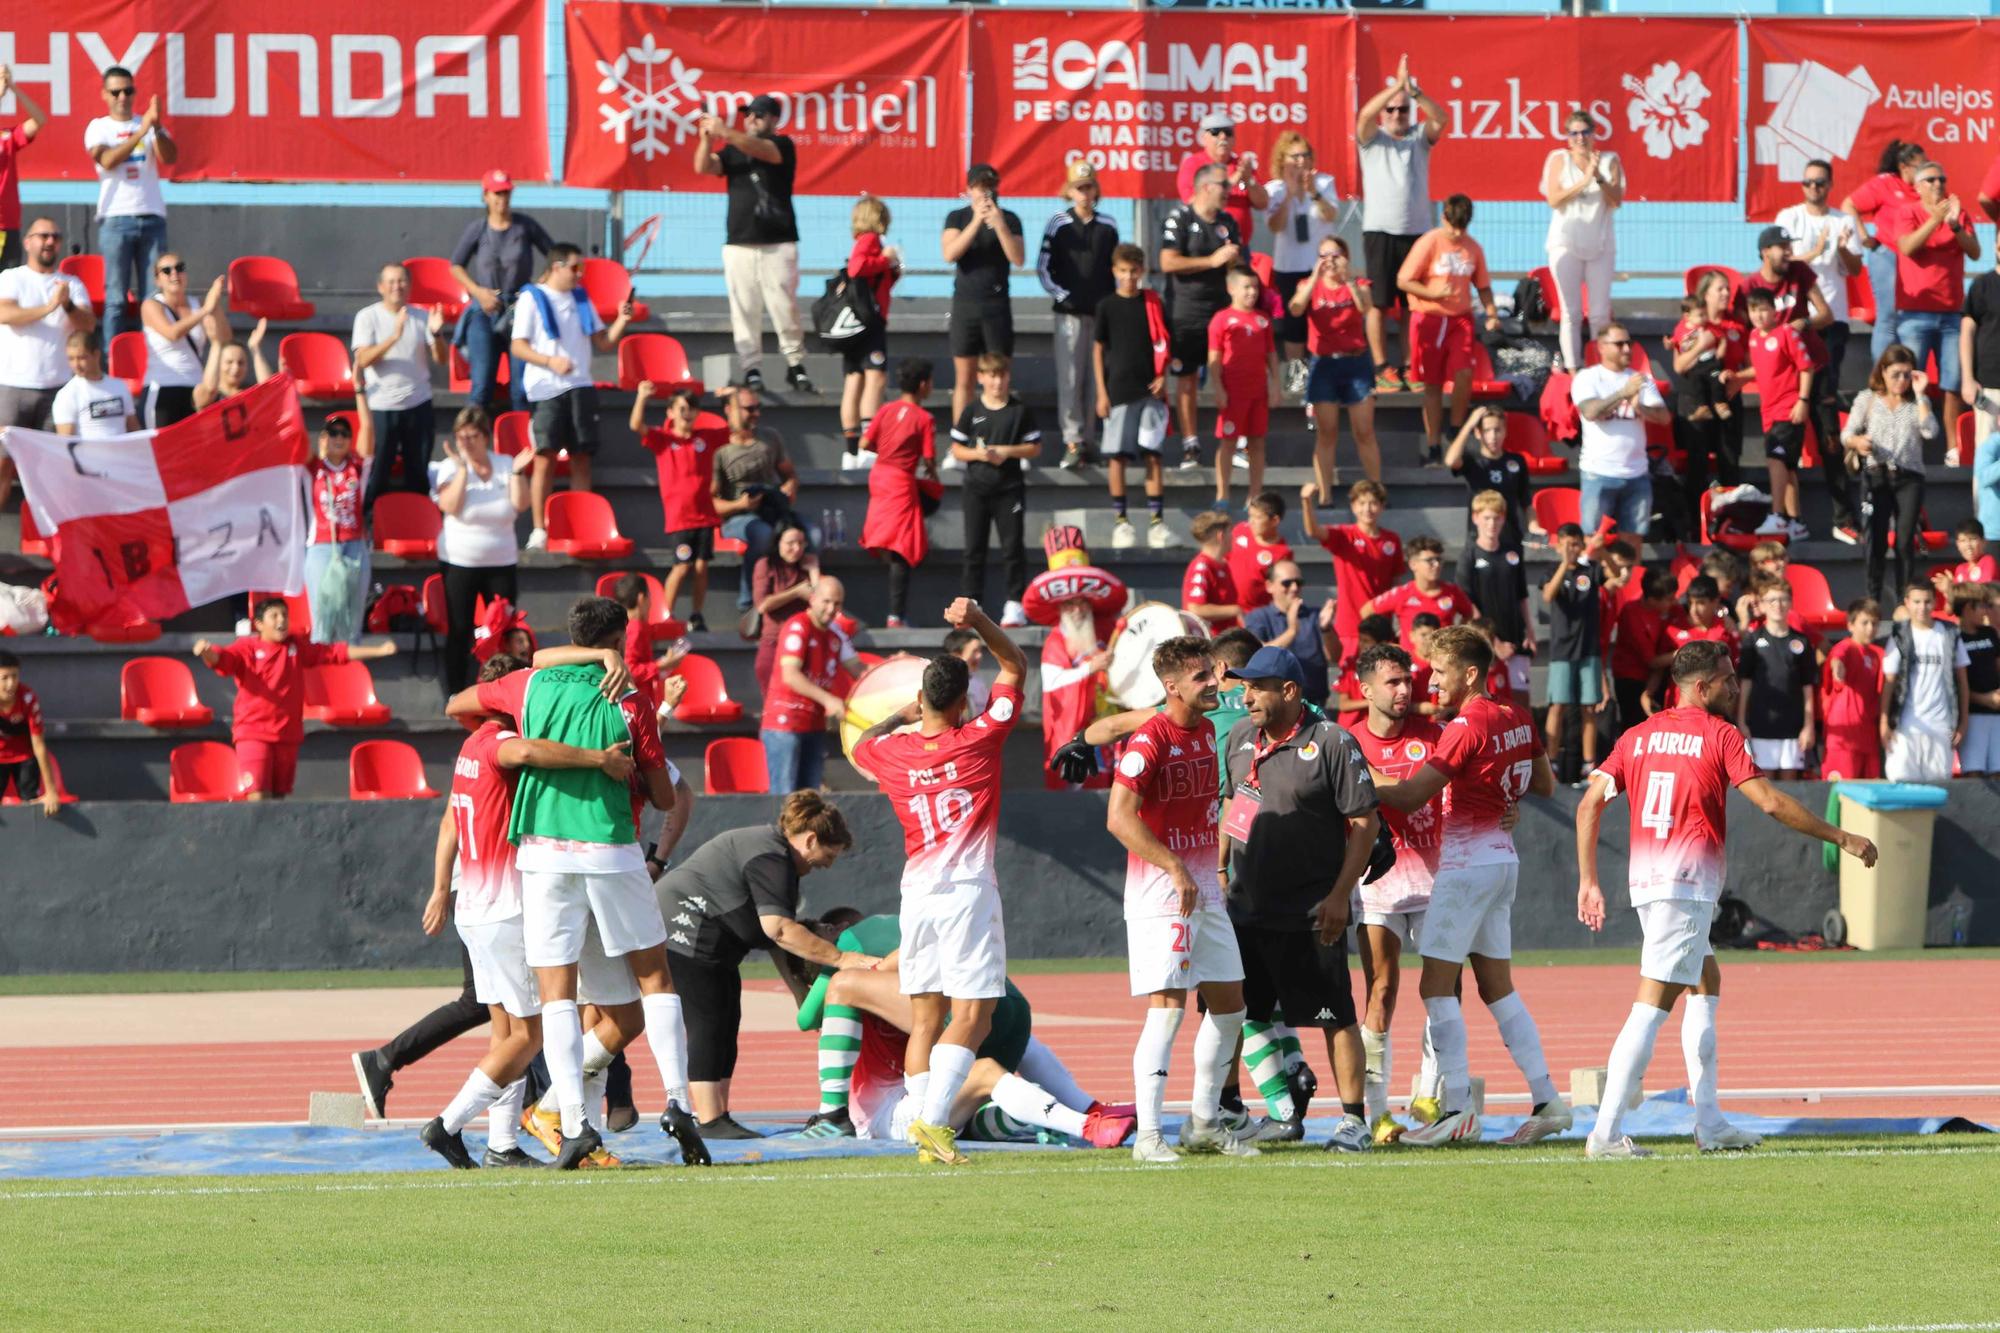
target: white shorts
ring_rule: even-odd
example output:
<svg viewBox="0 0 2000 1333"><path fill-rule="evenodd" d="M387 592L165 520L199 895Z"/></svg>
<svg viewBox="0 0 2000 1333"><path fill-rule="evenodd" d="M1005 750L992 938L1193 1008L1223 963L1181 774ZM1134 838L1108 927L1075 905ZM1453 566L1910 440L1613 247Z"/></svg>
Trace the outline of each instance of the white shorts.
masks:
<svg viewBox="0 0 2000 1333"><path fill-rule="evenodd" d="M1511 958L1511 911L1516 893L1519 863L1509 862L1438 871L1425 917L1420 949L1423 957L1461 964L1472 954L1495 959Z"/></svg>
<svg viewBox="0 0 2000 1333"><path fill-rule="evenodd" d="M607 874L522 871L523 919L528 964L535 967L560 966L577 963L582 955L587 926L595 921L605 954L614 957L664 943L666 931L653 884L643 869Z"/></svg>
<svg viewBox="0 0 2000 1333"><path fill-rule="evenodd" d="M1644 978L1659 982L1693 986L1701 980L1704 960L1713 954L1709 933L1715 910L1714 903L1691 899L1663 899L1635 906L1643 933L1641 973Z"/></svg>
<svg viewBox="0 0 2000 1333"><path fill-rule="evenodd" d="M539 1016L541 1009L537 981L526 961L522 917L516 915L505 920L481 923L457 923L458 932L472 963L474 994L480 1004L501 1006L508 1014L521 1018Z"/></svg>
<svg viewBox="0 0 2000 1333"><path fill-rule="evenodd" d="M1245 974L1234 928L1225 912L1216 908L1199 909L1186 919L1176 916L1126 919L1131 994L1138 996L1173 989L1185 990L1210 982L1241 982Z"/></svg>
<svg viewBox="0 0 2000 1333"><path fill-rule="evenodd" d="M1950 734L1931 731L1921 727L1909 726L1892 731L1884 759L1883 773L1886 780L1905 782L1942 782L1951 779L1953 762Z"/></svg>
<svg viewBox="0 0 2000 1333"><path fill-rule="evenodd" d="M921 1108L907 1093L902 1082L857 1081L851 1089L849 1112L857 1138L899 1142L907 1141L909 1126Z"/></svg>
<svg viewBox="0 0 2000 1333"><path fill-rule="evenodd" d="M591 920L586 929L584 946L578 961L577 999L579 1003L607 1007L638 1003L641 992L627 960L622 956L614 957L607 955L600 940L595 920Z"/></svg>
<svg viewBox="0 0 2000 1333"><path fill-rule="evenodd" d="M1425 908L1411 911L1397 912L1362 911L1357 918L1358 925L1383 928L1392 932L1404 948L1421 947L1422 929L1426 913Z"/></svg>
<svg viewBox="0 0 2000 1333"><path fill-rule="evenodd" d="M955 999L999 999L1006 994L1006 957L1003 916L997 887L963 883L920 894L903 894L900 905L900 991L909 995L939 993Z"/></svg>
<svg viewBox="0 0 2000 1333"><path fill-rule="evenodd" d="M1769 739L1751 738L1748 743L1752 760L1761 769L1767 772L1786 770L1800 770L1804 768L1803 753L1796 737L1785 739Z"/></svg>
<svg viewBox="0 0 2000 1333"><path fill-rule="evenodd" d="M2000 714L1973 713L1968 716L1966 737L1958 752L1960 768L1965 772L2000 773Z"/></svg>

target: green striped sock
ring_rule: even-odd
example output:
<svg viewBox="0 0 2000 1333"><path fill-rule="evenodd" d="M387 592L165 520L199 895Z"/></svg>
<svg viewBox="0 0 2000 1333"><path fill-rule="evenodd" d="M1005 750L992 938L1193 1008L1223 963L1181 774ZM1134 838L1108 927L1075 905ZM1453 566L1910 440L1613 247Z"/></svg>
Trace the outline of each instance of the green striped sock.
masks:
<svg viewBox="0 0 2000 1333"><path fill-rule="evenodd" d="M1243 1059L1265 1103L1268 1115L1275 1120L1288 1120L1294 1115L1294 1106L1285 1072L1280 1044L1274 1024L1245 1021L1243 1025Z"/></svg>
<svg viewBox="0 0 2000 1333"><path fill-rule="evenodd" d="M1296 1030L1287 1025L1281 1008L1273 1008L1273 1026L1278 1047L1283 1057L1283 1067L1287 1073L1294 1071L1306 1062Z"/></svg>
<svg viewBox="0 0 2000 1333"><path fill-rule="evenodd" d="M829 1003L825 1007L819 1042L819 1074L821 1093L820 1113L825 1114L840 1111L848 1106L853 1066L858 1058L861 1042L861 1012L851 1007Z"/></svg>
<svg viewBox="0 0 2000 1333"><path fill-rule="evenodd" d="M1013 1142L1034 1142L1038 1138L1035 1127L1021 1122L990 1101L980 1105L969 1125L965 1137L975 1141L1000 1143Z"/></svg>

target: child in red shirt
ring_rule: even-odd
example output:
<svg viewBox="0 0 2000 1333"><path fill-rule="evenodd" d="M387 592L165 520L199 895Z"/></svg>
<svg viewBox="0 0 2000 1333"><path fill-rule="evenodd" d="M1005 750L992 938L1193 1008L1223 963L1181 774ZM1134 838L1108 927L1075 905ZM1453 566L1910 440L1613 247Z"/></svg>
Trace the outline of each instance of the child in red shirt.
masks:
<svg viewBox="0 0 2000 1333"><path fill-rule="evenodd" d="M1932 576L1932 582L1938 593L1938 600L1941 605L1949 603L1954 585L1962 583L1992 583L2000 580L2000 566L1987 550L1984 528L1977 518L1969 518L1961 523L1955 531L1955 545L1962 561L1948 571L1940 570Z"/></svg>
<svg viewBox="0 0 2000 1333"><path fill-rule="evenodd" d="M1230 538L1230 520L1226 514L1209 511L1196 516L1191 525L1191 533L1199 548L1185 569L1181 594L1181 609L1206 622L1213 635L1240 626L1243 608L1237 601L1233 574L1224 557Z"/></svg>
<svg viewBox="0 0 2000 1333"><path fill-rule="evenodd" d="M1642 575L1642 597L1624 606L1618 613L1611 649L1611 671L1621 727L1637 726L1651 711L1646 700L1658 707L1658 681L1672 657L1674 647L1667 635L1667 625L1674 606L1676 577L1667 569L1655 568Z"/></svg>
<svg viewBox="0 0 2000 1333"><path fill-rule="evenodd" d="M1753 329L1749 339L1749 357L1760 399L1772 508L1770 515L1756 531L1762 536L1788 535L1793 540L1805 539L1808 531L1799 518L1797 460L1802 448L1814 373L1814 359L1800 335L1788 323L1780 323L1771 293L1759 288L1748 295L1748 310Z"/></svg>
<svg viewBox="0 0 2000 1333"><path fill-rule="evenodd" d="M1478 611L1471 598L1462 588L1441 578L1443 545L1436 538L1422 536L1409 540L1407 548L1411 580L1375 597L1360 608L1363 616L1380 613L1396 616L1403 648L1416 656L1417 650L1412 632L1415 617L1425 612L1437 616L1440 626L1456 625L1476 618Z"/></svg>
<svg viewBox="0 0 2000 1333"><path fill-rule="evenodd" d="M1265 577L1272 564L1293 558L1292 549L1278 535L1285 508L1283 498L1275 490L1255 494L1248 505L1248 521L1236 524L1231 534L1228 565L1239 611L1246 614L1271 601Z"/></svg>
<svg viewBox="0 0 2000 1333"><path fill-rule="evenodd" d="M687 624L692 631L706 632L704 609L709 570L719 519L713 503L712 484L715 451L723 437L697 430L698 406L693 391L679 389L669 396L664 428L648 429L644 423L645 407L657 388L649 381L639 383L628 423L645 449L655 455L667 545L674 563L666 576L662 593L666 612L670 617L684 581L692 574L691 611Z"/></svg>
<svg viewBox="0 0 2000 1333"><path fill-rule="evenodd" d="M1834 646L1822 670L1824 750L1821 775L1825 780L1881 778L1880 719L1884 649L1874 641L1880 622L1879 605L1872 599L1861 597L1847 607L1849 638Z"/></svg>
<svg viewBox="0 0 2000 1333"><path fill-rule="evenodd" d="M876 460L869 473L869 502L861 534L861 548L885 559L889 566L889 612L884 627L897 629L905 625L910 570L927 558L926 501L933 510L943 491L937 477L935 419L923 404L932 390L933 368L929 360L904 358L899 364L898 380L901 397L870 419L864 439Z"/></svg>
<svg viewBox="0 0 2000 1333"><path fill-rule="evenodd" d="M650 697L650 710L664 719L687 689L684 677L669 675L687 655L690 646L685 637L676 638L664 653L655 658L652 650L656 626L649 622L650 593L645 575L628 571L613 584L612 597L627 611L627 629L623 656L635 688ZM532 649L525 656L532 657Z"/></svg>
<svg viewBox="0 0 2000 1333"><path fill-rule="evenodd" d="M42 714L35 692L22 683L19 658L10 652L0 650L0 795L12 784L17 798L23 802L39 802L45 816L52 817L60 811L60 792L53 761L45 742Z"/></svg>
<svg viewBox="0 0 2000 1333"><path fill-rule="evenodd" d="M891 302L890 291L901 274L901 259L898 248L882 243L890 224L890 211L880 199L865 194L851 210L851 230L854 240L846 266L848 277L868 283L880 320L878 325L843 347L843 385L840 414L844 445L843 468L866 467L872 460L862 451L863 437L882 400L886 386L886 328Z"/></svg>
<svg viewBox="0 0 2000 1333"><path fill-rule="evenodd" d="M1279 365L1271 317L1258 309L1262 285L1250 268L1233 269L1227 279L1231 305L1214 315L1208 329L1208 367L1211 380L1219 384L1222 400L1217 421L1216 508L1228 510L1231 474L1238 438L1243 439L1249 464L1249 491L1253 496L1262 492L1271 387Z"/></svg>
<svg viewBox="0 0 2000 1333"><path fill-rule="evenodd" d="M1386 489L1376 480L1362 480L1349 489L1349 503L1356 522L1321 529L1314 506L1316 486L1301 488L1301 515L1307 537L1317 541L1333 558L1336 598L1335 631L1343 646L1343 665L1350 664L1358 654L1359 630L1363 617L1360 609L1372 598L1390 589L1406 565L1400 534L1379 526L1379 518L1387 502Z"/></svg>

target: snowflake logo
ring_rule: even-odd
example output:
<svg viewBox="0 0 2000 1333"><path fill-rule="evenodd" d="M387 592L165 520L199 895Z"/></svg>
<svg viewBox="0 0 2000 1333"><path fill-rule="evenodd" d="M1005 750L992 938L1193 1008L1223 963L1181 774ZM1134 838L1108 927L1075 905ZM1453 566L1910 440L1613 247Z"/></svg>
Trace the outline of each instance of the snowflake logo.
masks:
<svg viewBox="0 0 2000 1333"><path fill-rule="evenodd" d="M1627 106L1628 128L1641 134L1649 157L1665 160L1676 151L1700 145L1709 123L1697 108L1712 95L1696 70L1683 71L1676 61L1653 65L1644 83L1627 74L1621 85L1635 96Z"/></svg>
<svg viewBox="0 0 2000 1333"><path fill-rule="evenodd" d="M617 143L627 145L630 152L649 161L664 155L694 135L703 110L698 83L703 71L687 67L670 49L660 47L649 31L636 46L627 47L613 62L595 61L600 78L596 91L601 95L616 95L599 104L600 130L611 135ZM672 146L663 137L670 129L674 135Z"/></svg>

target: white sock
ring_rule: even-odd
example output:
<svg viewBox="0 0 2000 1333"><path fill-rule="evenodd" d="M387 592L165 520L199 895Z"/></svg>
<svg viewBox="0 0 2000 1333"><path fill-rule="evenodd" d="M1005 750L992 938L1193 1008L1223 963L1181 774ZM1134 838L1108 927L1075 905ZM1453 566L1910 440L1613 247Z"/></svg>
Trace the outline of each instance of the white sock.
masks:
<svg viewBox="0 0 2000 1333"><path fill-rule="evenodd" d="M592 1072L586 1072L583 1083L584 1089L584 1117L587 1124L596 1129L602 1134L608 1132L605 1119L604 1102L608 1071L602 1069Z"/></svg>
<svg viewBox="0 0 2000 1333"><path fill-rule="evenodd" d="M462 1087L441 1115L443 1126L448 1133L459 1133L474 1119L498 1100L502 1090L482 1069L475 1067Z"/></svg>
<svg viewBox="0 0 2000 1333"><path fill-rule="evenodd" d="M584 1034L582 1069L586 1076L603 1071L615 1060L616 1054L605 1047L593 1028Z"/></svg>
<svg viewBox="0 0 2000 1333"><path fill-rule="evenodd" d="M1177 1007L1149 1007L1133 1057L1137 1129L1139 1135L1161 1134L1164 1102L1174 1043L1185 1011Z"/></svg>
<svg viewBox="0 0 2000 1333"><path fill-rule="evenodd" d="M1615 1142L1620 1136L1620 1128L1631 1091L1640 1085L1653 1053L1658 1031L1668 1018L1668 1011L1635 1001L1610 1053L1604 1092L1591 1138L1601 1144Z"/></svg>
<svg viewBox="0 0 2000 1333"><path fill-rule="evenodd" d="M1511 1056L1528 1083L1534 1107L1539 1107L1557 1099L1558 1093L1549 1071L1536 1025L1516 990L1488 1007Z"/></svg>
<svg viewBox="0 0 2000 1333"><path fill-rule="evenodd" d="M1437 1099L1441 1094L1441 1076L1427 1026L1424 1030L1416 1096Z"/></svg>
<svg viewBox="0 0 2000 1333"><path fill-rule="evenodd" d="M642 994L641 1001L645 1024L645 1035L658 1065L668 1102L689 1110L692 1104L688 1088L688 1067L687 1042L681 997L674 993Z"/></svg>
<svg viewBox="0 0 2000 1333"><path fill-rule="evenodd" d="M1082 1112L1065 1106L1050 1092L1016 1075L1006 1074L997 1081L990 1100L1009 1116L1029 1124L1050 1129L1077 1138L1083 1137L1085 1118Z"/></svg>
<svg viewBox="0 0 2000 1333"><path fill-rule="evenodd" d="M1031 1037L1019 1063L1017 1072L1021 1078L1046 1090L1064 1106L1079 1112L1087 1112L1096 1100L1082 1090L1061 1060L1041 1040Z"/></svg>
<svg viewBox="0 0 2000 1333"><path fill-rule="evenodd" d="M944 1126L950 1124L950 1112L976 1058L973 1048L960 1045L940 1043L932 1048L930 1079L924 1098L922 1120L931 1125Z"/></svg>
<svg viewBox="0 0 2000 1333"><path fill-rule="evenodd" d="M1719 997L1689 994L1682 1026L1682 1044L1688 1071L1690 1094L1695 1110L1697 1125L1705 1129L1716 1128L1726 1123L1718 1105L1718 1066L1716 1048L1716 1020Z"/></svg>
<svg viewBox="0 0 2000 1333"><path fill-rule="evenodd" d="M1212 1010L1201 1020L1195 1041L1191 1114L1204 1121L1214 1122L1220 1115L1220 1090L1234 1063L1236 1043L1246 1016L1246 1010L1241 1009L1223 1015Z"/></svg>
<svg viewBox="0 0 2000 1333"><path fill-rule="evenodd" d="M491 1150L504 1152L518 1148L518 1136L526 1089L526 1075L507 1085L490 1109L488 1117L488 1146Z"/></svg>
<svg viewBox="0 0 2000 1333"><path fill-rule="evenodd" d="M1436 1060L1442 1085L1443 1110L1447 1113L1469 1109L1470 1083L1467 1031L1459 1001L1455 996L1425 997L1427 1029Z"/></svg>
<svg viewBox="0 0 2000 1333"><path fill-rule="evenodd" d="M925 1104L931 1076L927 1071L921 1074L905 1074L905 1095L913 1106L920 1108Z"/></svg>
<svg viewBox="0 0 2000 1333"><path fill-rule="evenodd" d="M544 1002L542 1014L544 1053L550 1076L551 1085L562 1120L562 1133L565 1138L576 1137L582 1133L584 1097L582 1064L583 1052L583 1035L576 1001L571 998Z"/></svg>
<svg viewBox="0 0 2000 1333"><path fill-rule="evenodd" d="M1366 1117L1371 1124L1387 1113L1392 1060L1389 1034L1363 1026L1361 1032L1365 1056L1364 1100Z"/></svg>

